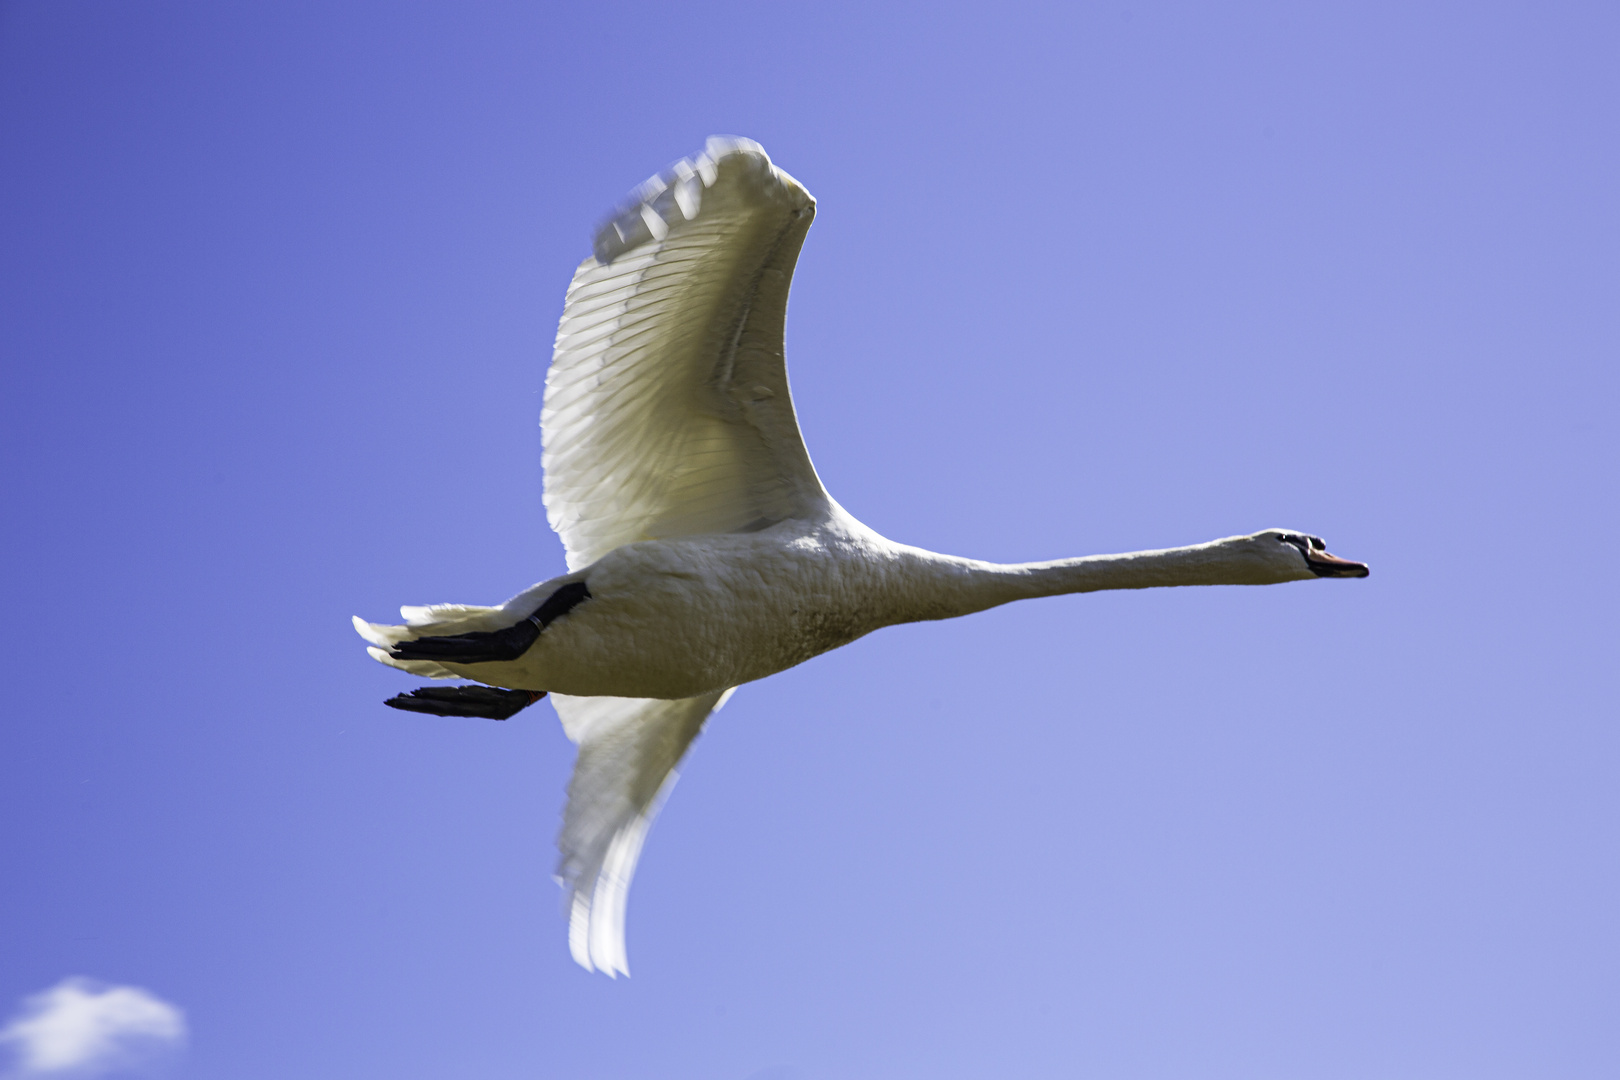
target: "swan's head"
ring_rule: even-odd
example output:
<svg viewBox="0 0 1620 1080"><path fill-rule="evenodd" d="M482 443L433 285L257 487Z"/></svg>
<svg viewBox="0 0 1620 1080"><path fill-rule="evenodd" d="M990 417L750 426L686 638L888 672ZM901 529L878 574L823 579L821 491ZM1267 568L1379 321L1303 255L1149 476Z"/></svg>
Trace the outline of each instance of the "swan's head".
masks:
<svg viewBox="0 0 1620 1080"><path fill-rule="evenodd" d="M1279 580L1300 580L1314 577L1353 578L1368 577L1370 570L1366 564L1345 559L1328 553L1323 539L1312 535L1288 529L1268 529L1243 539L1252 553L1260 557L1277 572Z"/></svg>

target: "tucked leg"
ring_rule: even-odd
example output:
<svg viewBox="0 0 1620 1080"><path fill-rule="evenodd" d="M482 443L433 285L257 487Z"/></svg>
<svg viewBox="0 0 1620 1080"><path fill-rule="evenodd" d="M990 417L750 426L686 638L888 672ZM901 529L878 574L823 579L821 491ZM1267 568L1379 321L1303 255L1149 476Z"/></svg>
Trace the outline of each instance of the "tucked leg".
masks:
<svg viewBox="0 0 1620 1080"><path fill-rule="evenodd" d="M559 588L530 616L513 626L501 630L439 637L426 637L398 643L389 651L392 657L404 660L429 660L445 663L465 664L516 660L530 648L549 624L566 614L591 595L583 582L572 582Z"/></svg>

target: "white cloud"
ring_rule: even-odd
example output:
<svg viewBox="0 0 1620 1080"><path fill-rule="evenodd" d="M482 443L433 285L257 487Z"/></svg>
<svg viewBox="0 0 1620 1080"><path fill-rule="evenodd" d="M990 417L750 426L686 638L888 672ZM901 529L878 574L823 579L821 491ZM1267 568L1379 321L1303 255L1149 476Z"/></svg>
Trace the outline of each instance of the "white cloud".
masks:
<svg viewBox="0 0 1620 1080"><path fill-rule="evenodd" d="M19 1012L0 1033L0 1043L14 1044L21 1076L87 1076L136 1063L146 1053L179 1044L185 1037L185 1020L181 1010L138 987L108 986L88 979L71 978L27 999Z"/></svg>

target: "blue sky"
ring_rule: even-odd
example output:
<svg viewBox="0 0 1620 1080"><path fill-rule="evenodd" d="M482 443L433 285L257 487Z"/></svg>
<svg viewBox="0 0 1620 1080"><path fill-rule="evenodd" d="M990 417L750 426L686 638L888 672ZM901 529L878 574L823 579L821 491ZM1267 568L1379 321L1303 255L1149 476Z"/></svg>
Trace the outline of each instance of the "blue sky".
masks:
<svg viewBox="0 0 1620 1080"><path fill-rule="evenodd" d="M75 976L142 988L184 1011L188 1047L152 1066L183 1079L641 1077L766 1080L1037 1075L1117 1078L1612 1077L1620 1066L1620 741L1615 704L1615 405L1620 273L1620 16L1605 4L604 5L30 4L0 6L0 439L5 465L8 690L0 730L0 1010ZM597 220L634 184L720 131L756 138L820 200L788 314L789 369L811 456L838 501L888 537L957 554L1014 561L1187 543L1284 524L1374 567L1367 581L1066 597L885 632L739 692L698 743L645 852L629 905L630 980L590 977L569 961L551 847L573 751L545 705L504 724L404 716L380 701L412 683L367 659L347 617L387 618L400 603L493 602L563 569L540 504L539 395L564 288Z"/></svg>

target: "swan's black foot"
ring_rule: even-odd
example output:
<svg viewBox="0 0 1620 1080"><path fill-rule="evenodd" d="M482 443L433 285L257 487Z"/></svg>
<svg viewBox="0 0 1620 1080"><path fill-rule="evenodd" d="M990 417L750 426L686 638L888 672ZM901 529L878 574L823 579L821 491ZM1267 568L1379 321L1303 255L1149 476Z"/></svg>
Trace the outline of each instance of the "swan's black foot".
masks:
<svg viewBox="0 0 1620 1080"><path fill-rule="evenodd" d="M504 721L545 696L545 692L504 689L475 685L451 687L427 686L386 700L384 704L397 709L440 716L478 717Z"/></svg>
<svg viewBox="0 0 1620 1080"><path fill-rule="evenodd" d="M463 664L516 660L530 648L549 624L564 615L591 595L583 582L572 582L559 588L530 616L514 626L497 631L425 638L397 643L389 652L393 658L405 660L427 660Z"/></svg>

